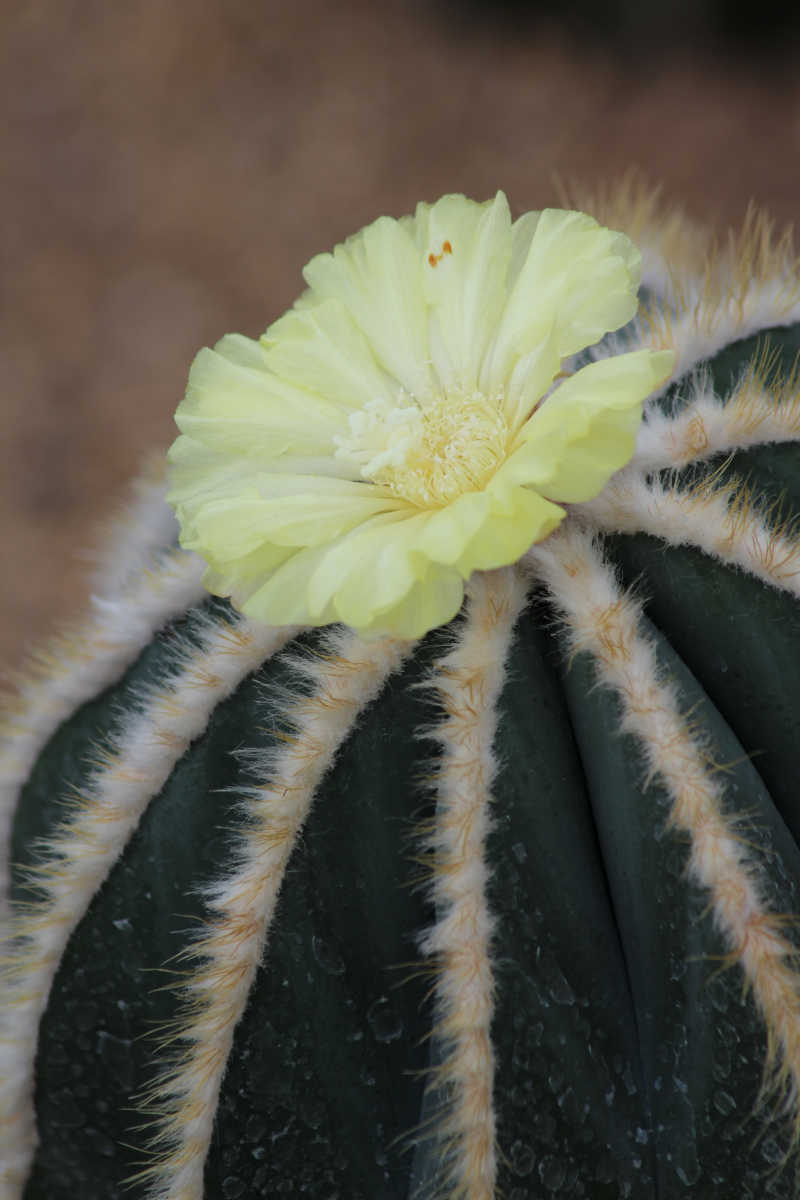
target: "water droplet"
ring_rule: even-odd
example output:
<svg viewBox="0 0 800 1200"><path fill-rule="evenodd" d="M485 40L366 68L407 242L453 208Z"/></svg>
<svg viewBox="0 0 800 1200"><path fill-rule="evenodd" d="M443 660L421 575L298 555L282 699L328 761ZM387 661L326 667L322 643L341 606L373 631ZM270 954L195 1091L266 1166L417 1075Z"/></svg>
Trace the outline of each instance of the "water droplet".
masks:
<svg viewBox="0 0 800 1200"><path fill-rule="evenodd" d="M728 1115L736 1109L736 1102L734 1097L724 1090L720 1089L715 1092L713 1099L714 1106L718 1112L725 1116Z"/></svg>
<svg viewBox="0 0 800 1200"><path fill-rule="evenodd" d="M701 1175L701 1168L696 1156L689 1161L685 1161L676 1167L676 1173L683 1183L687 1186L693 1186L699 1179Z"/></svg>
<svg viewBox="0 0 800 1200"><path fill-rule="evenodd" d="M250 1142L260 1142L266 1131L266 1122L261 1116L254 1114L248 1118L245 1128L245 1137Z"/></svg>
<svg viewBox="0 0 800 1200"><path fill-rule="evenodd" d="M637 1090L630 1063L627 1063L622 1078L629 1096L633 1096L636 1094Z"/></svg>
<svg viewBox="0 0 800 1200"><path fill-rule="evenodd" d="M557 1097L557 1103L563 1117L572 1128L575 1128L581 1119L581 1114L576 1095L572 1087L568 1087L562 1094Z"/></svg>
<svg viewBox="0 0 800 1200"><path fill-rule="evenodd" d="M761 1147L761 1156L768 1162L774 1164L778 1164L782 1162L784 1158L784 1154L778 1143L772 1138L768 1138L763 1143Z"/></svg>
<svg viewBox="0 0 800 1200"><path fill-rule="evenodd" d="M345 964L337 949L316 935L312 935L312 949L314 957L320 967L328 974L335 976L345 974Z"/></svg>
<svg viewBox="0 0 800 1200"><path fill-rule="evenodd" d="M563 1088L565 1081L565 1073L559 1065L554 1065L551 1069L548 1075L548 1083L552 1092L557 1094Z"/></svg>
<svg viewBox="0 0 800 1200"><path fill-rule="evenodd" d="M576 998L575 993L558 965L550 960L542 963L540 973L543 985L547 989L552 1000L556 1004L570 1006L575 1004Z"/></svg>
<svg viewBox="0 0 800 1200"><path fill-rule="evenodd" d="M512 852L519 863L521 864L525 862L527 858L527 849L523 842L518 842L513 844L511 848Z"/></svg>
<svg viewBox="0 0 800 1200"><path fill-rule="evenodd" d="M517 1175L523 1177L531 1173L535 1163L535 1156L531 1147L518 1140L512 1144L510 1151L510 1163L512 1171Z"/></svg>
<svg viewBox="0 0 800 1200"><path fill-rule="evenodd" d="M117 930L121 932L129 932L133 929L131 921L126 917L114 919L112 923Z"/></svg>
<svg viewBox="0 0 800 1200"><path fill-rule="evenodd" d="M649 1138L648 1131L641 1127L637 1127L635 1135L635 1139L638 1144L647 1145Z"/></svg>
<svg viewBox="0 0 800 1200"><path fill-rule="evenodd" d="M547 1190L555 1192L562 1188L565 1181L567 1170L565 1162L553 1156L547 1156L540 1162L538 1170L542 1184Z"/></svg>
<svg viewBox="0 0 800 1200"><path fill-rule="evenodd" d="M367 1012L367 1019L374 1036L380 1042L387 1043L402 1037L403 1024L399 1015L386 997L380 997L370 1007Z"/></svg>
<svg viewBox="0 0 800 1200"><path fill-rule="evenodd" d="M237 1176L228 1176L223 1181L222 1186L222 1190L225 1200L236 1200L245 1194L246 1186L243 1180Z"/></svg>

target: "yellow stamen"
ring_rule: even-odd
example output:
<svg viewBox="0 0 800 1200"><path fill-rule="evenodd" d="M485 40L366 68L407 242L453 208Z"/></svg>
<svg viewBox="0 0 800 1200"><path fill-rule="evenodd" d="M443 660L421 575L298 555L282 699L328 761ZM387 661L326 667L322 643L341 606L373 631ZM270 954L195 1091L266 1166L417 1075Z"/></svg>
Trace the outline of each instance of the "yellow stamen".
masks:
<svg viewBox="0 0 800 1200"><path fill-rule="evenodd" d="M451 502L462 494L482 489L507 456L509 431L500 399L490 400L478 391L468 396L452 389L448 389L423 407L409 397L409 403L392 406L386 400L375 400L350 417L350 436L336 437L336 456L358 461L362 477L388 487L399 496L420 507L437 507Z"/></svg>

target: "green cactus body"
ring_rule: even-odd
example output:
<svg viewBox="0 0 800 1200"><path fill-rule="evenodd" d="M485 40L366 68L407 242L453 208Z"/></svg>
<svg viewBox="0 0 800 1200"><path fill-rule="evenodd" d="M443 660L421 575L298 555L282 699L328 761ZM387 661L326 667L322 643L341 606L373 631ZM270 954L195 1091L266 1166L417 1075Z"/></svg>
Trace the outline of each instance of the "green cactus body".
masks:
<svg viewBox="0 0 800 1200"><path fill-rule="evenodd" d="M800 342L800 288L783 251L768 252L751 229L738 248L754 278L745 285L722 256L716 295L678 254L685 295L677 301L656 231L638 230L652 254L650 315L621 336L677 346L680 371L663 397L653 400L635 461L517 565L473 578L462 614L418 643L361 639L342 627L316 632L259 629L201 591L191 555L148 544L143 506L130 575L113 583L93 625L31 684L27 708L11 719L4 783L16 806L11 839L12 916L0 1085L6 1123L1 1200L298 1196L347 1200L744 1197L794 1197L800 1063L800 981L789 914L800 912L800 809L795 778L800 725L800 546L792 524L800 509L800 405L791 371Z"/></svg>

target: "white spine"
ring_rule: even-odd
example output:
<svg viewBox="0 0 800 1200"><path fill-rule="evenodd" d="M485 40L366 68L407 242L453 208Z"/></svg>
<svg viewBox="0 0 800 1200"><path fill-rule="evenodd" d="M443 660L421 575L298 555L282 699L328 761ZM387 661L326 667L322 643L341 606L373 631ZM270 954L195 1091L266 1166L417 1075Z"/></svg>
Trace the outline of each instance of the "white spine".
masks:
<svg viewBox="0 0 800 1200"><path fill-rule="evenodd" d="M35 1119L33 1108L33 1075L39 1022L67 942L123 849L152 797L157 794L191 741L202 733L214 708L293 633L243 622L232 625L206 622L199 649L186 644L176 653L176 670L164 685L147 689L140 698L142 704L127 719L82 793L70 802L71 813L42 847L42 862L29 873L40 900L22 907L12 925L12 939L0 987L0 1200L19 1200L36 1144Z"/></svg>
<svg viewBox="0 0 800 1200"><path fill-rule="evenodd" d="M675 317L664 319L664 313L646 313L638 325L638 341L643 345L666 345L675 349L675 361L671 379L653 394L661 395L672 380L684 377L700 363L710 359L732 342L749 337L766 329L795 324L800 318L800 300L798 296L798 282L795 277L758 280L741 290L736 287L732 268L729 285L722 298L709 300L704 297L679 310Z"/></svg>
<svg viewBox="0 0 800 1200"><path fill-rule="evenodd" d="M725 402L715 396L708 380L703 375L691 382L688 402L674 415L668 415L653 405L649 406L646 419L642 424L632 465L645 473L675 468L716 455L769 443L796 442L800 436L800 391L780 385L770 387L754 373L750 373Z"/></svg>
<svg viewBox="0 0 800 1200"><path fill-rule="evenodd" d="M331 633L324 654L317 659L294 658L293 665L314 687L311 695L298 698L287 717L294 731L277 749L253 758L253 773L266 781L244 793L245 827L230 870L205 892L210 919L188 954L197 965L184 985L185 1007L168 1042L181 1048L169 1071L154 1083L147 1105L161 1126L151 1146L155 1162L136 1178L149 1180L149 1196L163 1200L202 1200L204 1171L221 1084L236 1026L244 1010L264 948L286 866L316 790L340 746L366 705L378 695L385 681L414 649L414 643L386 639L364 642L350 630Z"/></svg>
<svg viewBox="0 0 800 1200"><path fill-rule="evenodd" d="M176 551L143 571L126 589L113 597L99 595L92 598L92 615L76 633L64 635L34 660L32 673L18 682L17 692L5 713L0 748L0 934L7 921L8 851L12 818L20 791L39 754L60 724L84 703L115 681L150 641L154 632L202 598L201 576L205 565L195 555Z"/></svg>
<svg viewBox="0 0 800 1200"><path fill-rule="evenodd" d="M580 506L582 510L600 531L631 533L644 532L658 537L668 544L693 546L731 566L740 568L767 584L800 598L800 541L790 525L769 520L771 515L745 485L722 486L712 479L686 491L656 480L649 482L638 473L624 472L596 499Z"/></svg>
<svg viewBox="0 0 800 1200"><path fill-rule="evenodd" d="M784 934L782 917L768 910L758 878L758 865L741 839L735 817L725 811L723 786L706 744L698 738L680 709L676 688L662 676L652 641L639 629L640 604L620 589L611 567L604 561L590 534L573 525L564 529L528 553L527 562L548 586L568 632L571 651L592 654L601 682L615 690L622 704L622 729L638 738L651 775L659 778L672 799L671 822L690 838L689 871L694 882L708 891L713 917L731 952L731 962L737 962L765 1022L767 1037L767 1066L777 1087L785 1087L787 1104L797 1132L800 1100L800 980L796 968L796 951Z"/></svg>
<svg viewBox="0 0 800 1200"><path fill-rule="evenodd" d="M88 556L95 564L93 578L93 590L105 596L122 590L157 555L178 544L179 526L173 510L166 501L166 463L159 455L131 485L131 497L121 512L109 521L99 549Z"/></svg>
<svg viewBox="0 0 800 1200"><path fill-rule="evenodd" d="M730 343L772 328L791 325L800 320L800 274L789 231L775 239L771 223L754 209L749 210L740 234L730 236L721 246L715 239L698 235L695 262L690 262L691 235L682 246L680 238L673 242L675 273L655 270L656 287L672 297L668 309L658 296L653 303L646 303L630 330L607 338L590 352L594 358L643 347L672 347L676 353L672 375L654 395L661 395L673 380L687 376L699 363L711 358ZM668 256L664 265L671 260L668 240L663 243Z"/></svg>
<svg viewBox="0 0 800 1200"><path fill-rule="evenodd" d="M491 787L496 767L493 746L497 722L497 703L503 684L513 628L526 600L526 585L515 567L474 576L469 584L469 610L453 651L437 663L430 688L444 711L444 720L429 734L442 746L436 779L436 813L429 843L432 854L432 891L438 918L421 942L421 949L435 961L437 1030L443 1049L443 1062L436 1070L436 1084L449 1099L433 1134L443 1145L453 1200L494 1200L497 1160L493 1091L494 1059L490 1034L493 1009L493 975L491 963L492 920L486 893L489 869L486 859L486 841L490 826Z"/></svg>

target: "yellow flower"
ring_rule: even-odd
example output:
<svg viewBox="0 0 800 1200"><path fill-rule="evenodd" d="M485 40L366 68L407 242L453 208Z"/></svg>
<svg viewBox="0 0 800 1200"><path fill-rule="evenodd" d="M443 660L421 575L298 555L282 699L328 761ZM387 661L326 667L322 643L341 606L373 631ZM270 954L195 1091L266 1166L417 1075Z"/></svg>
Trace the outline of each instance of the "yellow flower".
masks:
<svg viewBox="0 0 800 1200"><path fill-rule="evenodd" d="M633 243L582 213L556 210L528 213L512 224L505 195L482 204L451 194L399 221L383 217L304 268L308 291L257 342L234 334L197 354L176 420L182 433L171 449L171 500L181 524L181 542L209 563L206 585L252 617L273 624L318 625L340 620L363 631L415 637L450 619L461 606L464 582L473 571L507 565L552 531L566 515L562 505L591 499L632 455L644 399L670 371L671 353L641 351L598 360L561 380L561 362L634 317L641 259Z"/></svg>

